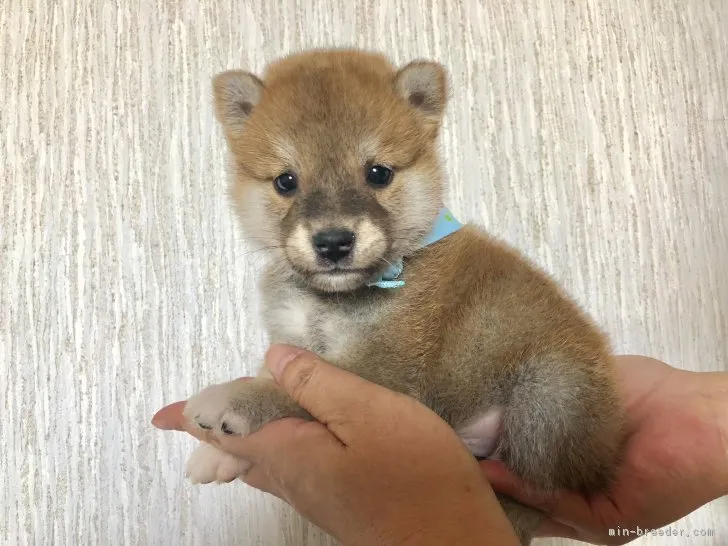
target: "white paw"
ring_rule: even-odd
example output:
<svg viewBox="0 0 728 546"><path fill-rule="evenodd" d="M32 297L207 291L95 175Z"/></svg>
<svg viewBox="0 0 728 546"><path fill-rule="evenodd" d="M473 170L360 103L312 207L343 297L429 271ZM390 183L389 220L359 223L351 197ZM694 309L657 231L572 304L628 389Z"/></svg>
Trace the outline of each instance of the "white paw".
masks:
<svg viewBox="0 0 728 546"><path fill-rule="evenodd" d="M218 435L247 435L250 431L250 425L248 419L239 412L240 405L235 403L240 394L241 390L239 381L210 386L188 400L185 405L184 414L187 419L193 421L201 428L210 430Z"/></svg>
<svg viewBox="0 0 728 546"><path fill-rule="evenodd" d="M228 483L245 474L250 466L249 462L219 450L209 444L202 443L197 447L188 460L186 467L186 475L193 484L205 484L214 482L221 483Z"/></svg>

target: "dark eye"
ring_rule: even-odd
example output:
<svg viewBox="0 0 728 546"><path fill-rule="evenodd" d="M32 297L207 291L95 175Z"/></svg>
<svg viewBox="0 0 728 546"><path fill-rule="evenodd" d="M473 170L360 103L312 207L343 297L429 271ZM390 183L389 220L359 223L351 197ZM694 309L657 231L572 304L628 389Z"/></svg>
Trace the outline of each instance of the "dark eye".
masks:
<svg viewBox="0 0 728 546"><path fill-rule="evenodd" d="M367 182L375 186L382 187L387 186L391 182L393 175L393 171L390 169L381 165L373 165L367 169L366 178Z"/></svg>
<svg viewBox="0 0 728 546"><path fill-rule="evenodd" d="M297 179L294 174L286 172L275 178L274 183L274 187L279 194L287 196L292 194L297 189L298 185Z"/></svg>

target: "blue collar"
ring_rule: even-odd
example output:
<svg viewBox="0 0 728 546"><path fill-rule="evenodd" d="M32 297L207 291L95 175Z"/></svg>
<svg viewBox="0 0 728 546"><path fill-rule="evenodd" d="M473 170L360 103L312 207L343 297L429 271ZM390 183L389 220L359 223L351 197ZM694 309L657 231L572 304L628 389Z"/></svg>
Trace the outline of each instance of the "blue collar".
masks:
<svg viewBox="0 0 728 546"><path fill-rule="evenodd" d="M436 242L459 230L462 226L447 208L442 208L432 228L420 244L419 249L423 248ZM401 274L403 270L403 260L399 259L390 265L378 280L367 284L367 286L389 289L394 288L398 288L405 285L405 281L398 278Z"/></svg>

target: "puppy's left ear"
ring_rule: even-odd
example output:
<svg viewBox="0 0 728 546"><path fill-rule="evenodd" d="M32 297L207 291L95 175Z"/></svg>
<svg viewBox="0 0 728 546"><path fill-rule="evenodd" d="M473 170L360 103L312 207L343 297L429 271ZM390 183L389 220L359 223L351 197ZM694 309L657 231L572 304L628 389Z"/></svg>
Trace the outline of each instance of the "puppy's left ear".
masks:
<svg viewBox="0 0 728 546"><path fill-rule="evenodd" d="M436 62L424 61L414 61L401 68L397 73L395 79L396 89L405 100L424 117L425 121L438 127L442 119L447 101L448 95L447 73L443 66Z"/></svg>

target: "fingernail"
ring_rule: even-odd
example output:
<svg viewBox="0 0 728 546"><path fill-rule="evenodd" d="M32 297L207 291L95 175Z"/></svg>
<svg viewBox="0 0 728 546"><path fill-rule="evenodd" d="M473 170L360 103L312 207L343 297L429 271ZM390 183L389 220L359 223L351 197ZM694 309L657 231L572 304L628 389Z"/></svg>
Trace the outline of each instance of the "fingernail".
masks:
<svg viewBox="0 0 728 546"><path fill-rule="evenodd" d="M180 423L180 416L186 402L184 401L180 401L166 406L158 411L152 418L151 423L153 426L161 430L182 430Z"/></svg>
<svg viewBox="0 0 728 546"><path fill-rule="evenodd" d="M274 345L267 352L265 360L274 377L277 379L281 376L285 368L292 360L305 351L302 349L296 347L285 345Z"/></svg>
<svg viewBox="0 0 728 546"><path fill-rule="evenodd" d="M152 419L151 424L155 427L161 430L174 430L177 428L175 423L170 420L167 420L163 417L158 417L156 414Z"/></svg>

